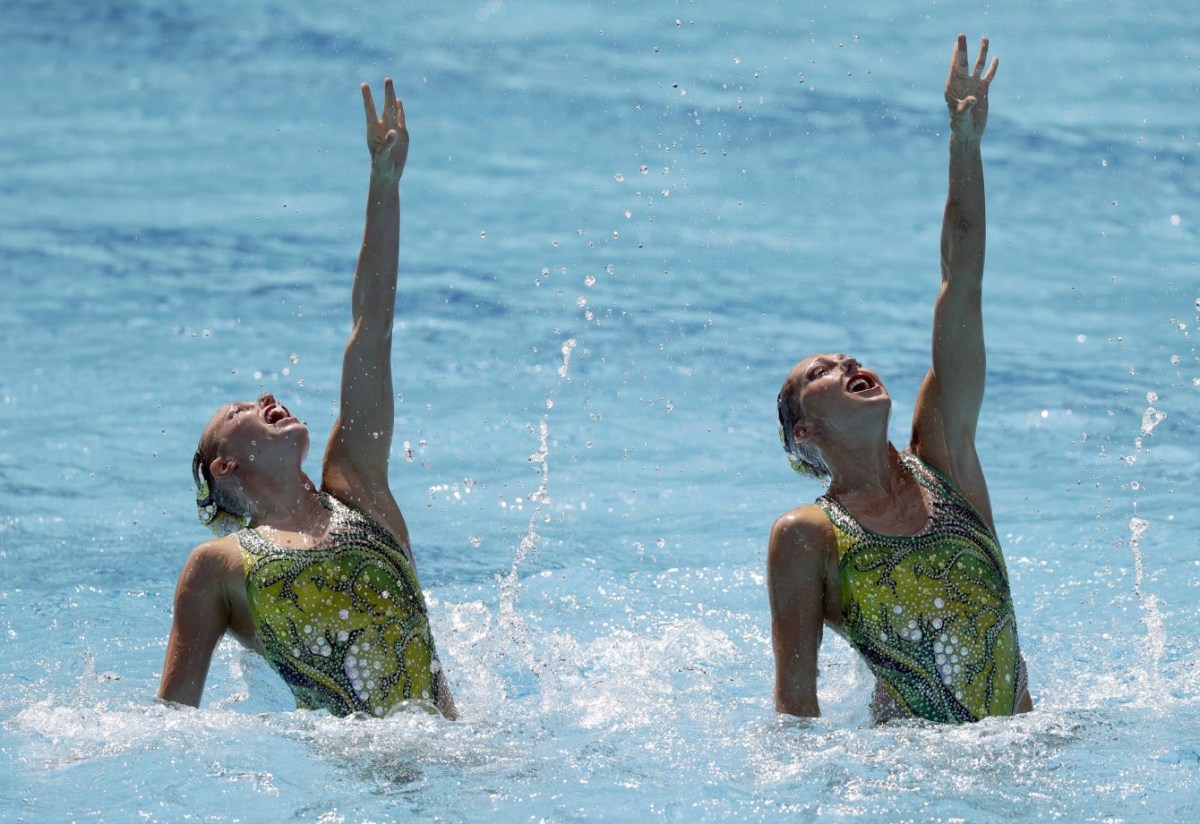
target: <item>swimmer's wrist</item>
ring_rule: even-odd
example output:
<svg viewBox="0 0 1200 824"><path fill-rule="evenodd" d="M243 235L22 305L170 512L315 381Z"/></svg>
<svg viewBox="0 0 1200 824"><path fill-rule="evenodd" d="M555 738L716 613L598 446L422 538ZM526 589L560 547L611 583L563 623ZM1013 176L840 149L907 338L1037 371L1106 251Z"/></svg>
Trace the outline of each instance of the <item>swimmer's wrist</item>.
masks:
<svg viewBox="0 0 1200 824"><path fill-rule="evenodd" d="M398 186L401 176L400 174L391 174L380 169L373 164L370 175L370 185L372 189L379 187L390 187L394 188Z"/></svg>
<svg viewBox="0 0 1200 824"><path fill-rule="evenodd" d="M958 150L976 150L980 148L983 134L968 130L957 131L952 127L950 131L950 137L949 142L951 151Z"/></svg>

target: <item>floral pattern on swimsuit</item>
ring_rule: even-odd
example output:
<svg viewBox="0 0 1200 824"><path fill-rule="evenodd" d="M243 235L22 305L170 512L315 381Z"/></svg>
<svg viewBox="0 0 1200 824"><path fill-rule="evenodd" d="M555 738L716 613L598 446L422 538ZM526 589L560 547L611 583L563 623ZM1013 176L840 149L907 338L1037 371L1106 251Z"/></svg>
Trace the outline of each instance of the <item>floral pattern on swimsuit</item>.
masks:
<svg viewBox="0 0 1200 824"><path fill-rule="evenodd" d="M295 549L276 545L250 529L239 530L248 600L268 662L290 687L300 708L326 709L339 717L359 712L382 717L403 703L414 700L436 705L438 700L438 663L423 595L405 553L392 534L368 516L322 492L321 503L333 513L328 536L311 548Z"/></svg>
<svg viewBox="0 0 1200 824"><path fill-rule="evenodd" d="M1024 686L1025 672L1018 645L1016 622L1007 573L1000 547L990 528L952 483L908 451L901 461L930 497L932 516L922 532L912 537L879 534L863 526L836 500L826 495L817 501L832 522L837 541L844 631L852 646L862 655L880 684L906 714L939 722L967 722L994 715L1012 715Z"/></svg>

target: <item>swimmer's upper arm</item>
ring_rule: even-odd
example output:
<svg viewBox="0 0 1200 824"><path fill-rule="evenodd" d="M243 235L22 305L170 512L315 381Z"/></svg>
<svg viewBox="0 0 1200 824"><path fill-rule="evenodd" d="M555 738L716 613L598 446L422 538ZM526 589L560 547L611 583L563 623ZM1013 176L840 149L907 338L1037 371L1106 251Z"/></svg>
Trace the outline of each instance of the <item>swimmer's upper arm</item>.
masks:
<svg viewBox="0 0 1200 824"><path fill-rule="evenodd" d="M820 716L817 694L818 656L824 627L826 561L833 535L824 513L814 506L807 506L784 515L776 521L771 531L768 554L768 589L775 668L774 696L776 711L804 717Z"/></svg>
<svg viewBox="0 0 1200 824"><path fill-rule="evenodd" d="M226 578L229 572L228 550L217 541L210 541L200 545L193 550L180 575L175 592L172 625L158 695L161 700L193 706L199 706L213 652L230 623L231 611L226 588Z"/></svg>

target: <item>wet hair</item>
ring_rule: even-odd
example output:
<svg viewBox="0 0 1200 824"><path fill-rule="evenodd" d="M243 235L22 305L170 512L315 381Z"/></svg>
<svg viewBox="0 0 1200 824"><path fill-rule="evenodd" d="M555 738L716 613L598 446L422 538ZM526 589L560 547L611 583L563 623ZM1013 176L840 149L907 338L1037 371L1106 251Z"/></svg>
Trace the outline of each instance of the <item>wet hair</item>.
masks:
<svg viewBox="0 0 1200 824"><path fill-rule="evenodd" d="M818 479L828 479L831 475L830 470L817 450L808 444L799 442L795 439L794 428L804 417L798 394L786 379L777 398L777 408L780 438L783 448L794 471L801 475Z"/></svg>
<svg viewBox="0 0 1200 824"><path fill-rule="evenodd" d="M218 445L212 433L207 430L202 434L193 458L192 470L196 491L196 503L198 519L217 535L222 536L238 530L248 525L249 515L240 511L243 507L228 498L218 486L210 468L211 461L215 458Z"/></svg>

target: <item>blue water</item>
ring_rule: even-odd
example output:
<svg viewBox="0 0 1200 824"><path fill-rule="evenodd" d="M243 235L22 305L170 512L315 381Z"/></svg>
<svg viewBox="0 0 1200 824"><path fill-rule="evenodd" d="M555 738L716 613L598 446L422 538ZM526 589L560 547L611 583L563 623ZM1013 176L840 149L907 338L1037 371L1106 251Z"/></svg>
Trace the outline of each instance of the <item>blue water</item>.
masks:
<svg viewBox="0 0 1200 824"><path fill-rule="evenodd" d="M16 3L1 19L4 116L0 129L0 631L0 820L544 820L1191 821L1200 817L1200 473L1197 231L1200 226L1200 24L1185 3L1136 2L807 4L479 2L464 4L97 2ZM791 363L810 351L850 351L883 375L896 398L894 438L902 442L927 353L946 160L942 87L955 33L989 34L1000 63L987 135L989 392L978 436L1008 561L1037 713L957 728L868 723L869 676L840 641L825 642L819 721L779 720L773 712L764 543L773 518L821 489L792 475L775 439L774 396ZM357 84L395 76L414 141L406 174L396 357L398 401L392 484L408 518L439 644L464 718L455 724L422 717L356 722L291 710L290 695L260 660L223 643L200 711L175 711L154 702L178 569L205 531L194 521L188 465L198 432L218 404L271 389L312 425L315 462L332 419L367 173Z"/></svg>

